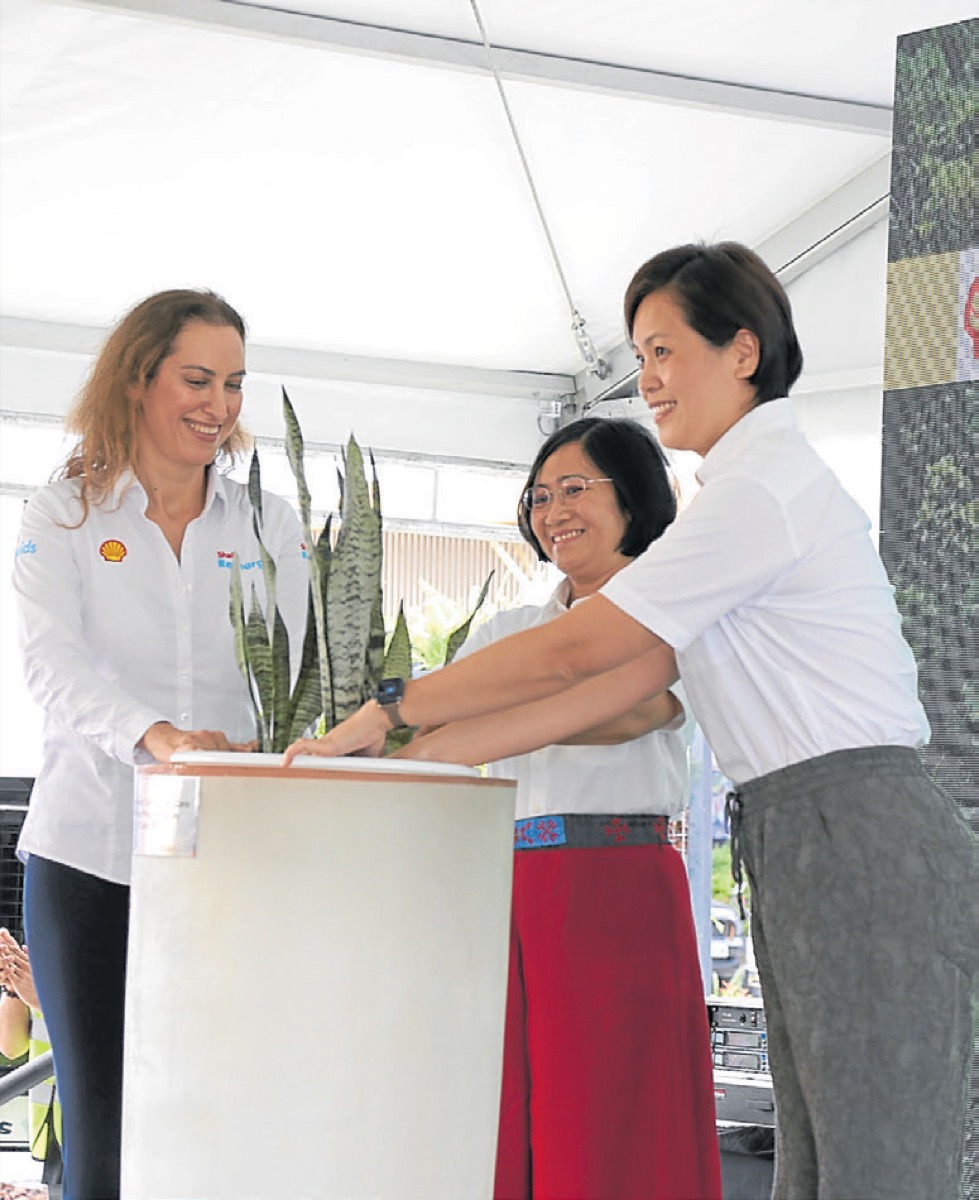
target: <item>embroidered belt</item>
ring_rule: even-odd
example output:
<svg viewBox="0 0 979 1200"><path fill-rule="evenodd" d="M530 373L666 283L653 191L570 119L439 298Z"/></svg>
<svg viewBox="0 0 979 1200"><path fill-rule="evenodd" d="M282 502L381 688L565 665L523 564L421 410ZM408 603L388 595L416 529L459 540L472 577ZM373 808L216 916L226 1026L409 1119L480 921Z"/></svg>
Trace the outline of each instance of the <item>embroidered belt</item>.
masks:
<svg viewBox="0 0 979 1200"><path fill-rule="evenodd" d="M593 848L630 845L669 844L669 818L664 815L631 814L625 815L585 814L569 814L534 817L516 821L514 831L514 850L527 850L559 847L576 848Z"/></svg>

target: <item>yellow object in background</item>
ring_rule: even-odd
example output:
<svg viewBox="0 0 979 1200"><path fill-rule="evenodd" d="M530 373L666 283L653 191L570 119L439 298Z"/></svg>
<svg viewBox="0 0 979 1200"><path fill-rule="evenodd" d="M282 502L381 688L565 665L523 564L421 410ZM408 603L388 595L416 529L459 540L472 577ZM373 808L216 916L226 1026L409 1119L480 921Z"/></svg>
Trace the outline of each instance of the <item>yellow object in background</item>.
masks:
<svg viewBox="0 0 979 1200"><path fill-rule="evenodd" d="M969 381L979 379L979 332L976 327L976 284L979 250L968 250L895 261L888 265L887 282L888 295L884 387L887 391Z"/></svg>

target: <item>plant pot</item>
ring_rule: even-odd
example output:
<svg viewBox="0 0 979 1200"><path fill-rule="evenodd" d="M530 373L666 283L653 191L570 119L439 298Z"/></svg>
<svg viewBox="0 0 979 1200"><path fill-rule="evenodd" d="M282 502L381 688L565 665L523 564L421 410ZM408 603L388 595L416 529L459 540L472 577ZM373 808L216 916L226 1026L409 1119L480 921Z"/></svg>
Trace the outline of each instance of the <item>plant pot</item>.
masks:
<svg viewBox="0 0 979 1200"><path fill-rule="evenodd" d="M484 1200L492 1195L506 987L515 785L482 779L467 768L393 760L309 759L283 770L276 755L195 755L193 761L139 770L126 1014L122 1193L126 1200L286 1200L297 1197L361 1200Z"/></svg>

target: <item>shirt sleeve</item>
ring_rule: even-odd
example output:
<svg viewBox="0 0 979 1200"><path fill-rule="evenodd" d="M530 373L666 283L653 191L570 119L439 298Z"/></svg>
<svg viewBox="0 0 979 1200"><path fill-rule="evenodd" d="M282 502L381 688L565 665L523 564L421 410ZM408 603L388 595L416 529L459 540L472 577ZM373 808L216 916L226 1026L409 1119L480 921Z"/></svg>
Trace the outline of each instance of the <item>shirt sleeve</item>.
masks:
<svg viewBox="0 0 979 1200"><path fill-rule="evenodd" d="M135 764L136 744L150 726L167 717L139 701L96 671L86 644L83 619L84 585L75 552L82 527L72 528L79 516L50 488L37 492L25 509L13 575L13 587L18 606L19 640L27 686L38 705L55 720L58 726L94 743L106 754L129 765Z"/></svg>
<svg viewBox="0 0 979 1200"><path fill-rule="evenodd" d="M760 595L798 558L798 549L780 502L760 483L737 477L707 485L667 531L638 558L611 578L600 593L678 651L683 651L708 628L732 610Z"/></svg>
<svg viewBox="0 0 979 1200"><path fill-rule="evenodd" d="M693 720L683 683L679 680L666 690L671 693L681 706L681 710L668 725L664 726L659 732L678 732L683 731L685 741L689 741L688 730L692 730Z"/></svg>

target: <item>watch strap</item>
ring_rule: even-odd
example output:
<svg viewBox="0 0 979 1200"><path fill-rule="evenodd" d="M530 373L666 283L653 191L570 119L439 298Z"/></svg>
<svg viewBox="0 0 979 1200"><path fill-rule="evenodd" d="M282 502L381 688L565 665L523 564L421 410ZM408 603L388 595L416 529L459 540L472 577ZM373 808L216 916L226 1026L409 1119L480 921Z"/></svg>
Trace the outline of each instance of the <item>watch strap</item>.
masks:
<svg viewBox="0 0 979 1200"><path fill-rule="evenodd" d="M375 695L375 701L390 721L392 729L404 728L406 724L401 715L399 705L404 696L405 682L402 678L389 678L380 680Z"/></svg>

